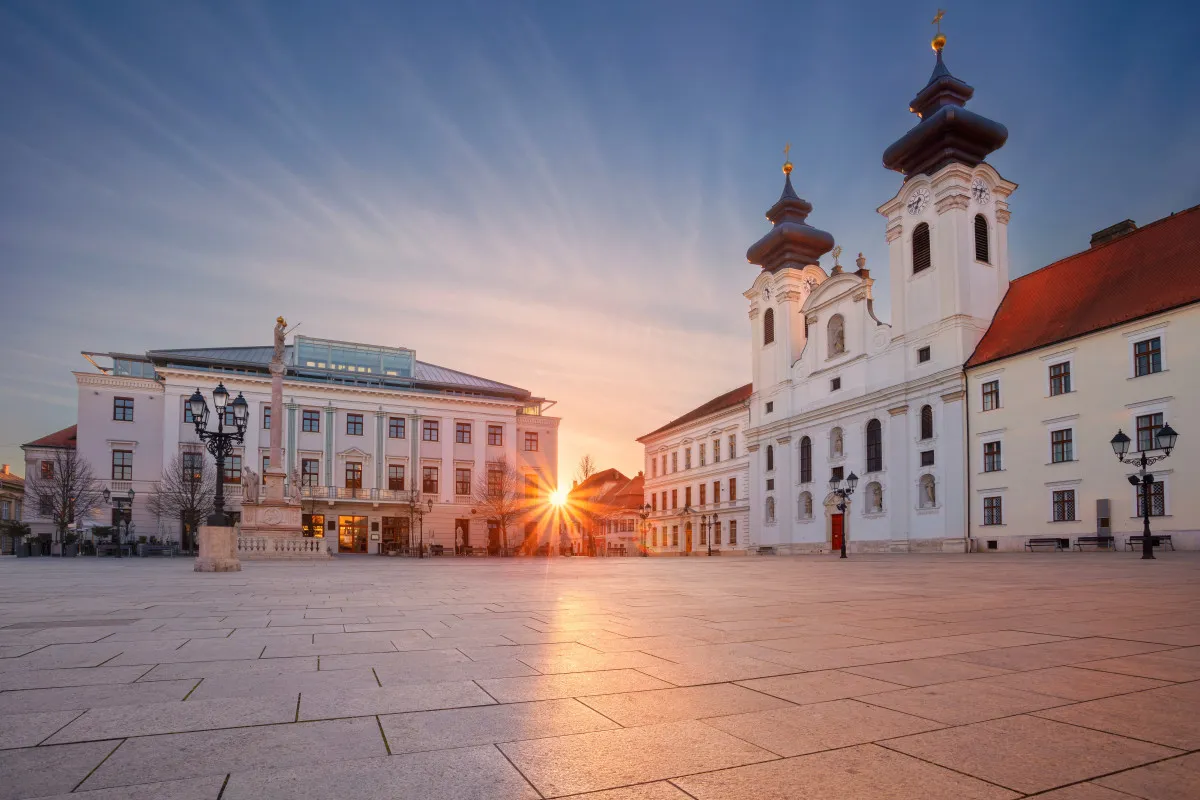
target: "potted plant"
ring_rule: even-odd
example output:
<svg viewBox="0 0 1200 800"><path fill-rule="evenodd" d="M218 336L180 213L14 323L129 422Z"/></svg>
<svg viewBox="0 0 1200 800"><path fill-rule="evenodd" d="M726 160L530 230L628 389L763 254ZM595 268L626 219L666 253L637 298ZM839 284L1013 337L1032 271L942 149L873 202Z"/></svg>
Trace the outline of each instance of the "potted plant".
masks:
<svg viewBox="0 0 1200 800"><path fill-rule="evenodd" d="M62 553L63 557L76 557L78 554L78 544L79 536L77 532L73 530L69 530L64 535L62 545Z"/></svg>

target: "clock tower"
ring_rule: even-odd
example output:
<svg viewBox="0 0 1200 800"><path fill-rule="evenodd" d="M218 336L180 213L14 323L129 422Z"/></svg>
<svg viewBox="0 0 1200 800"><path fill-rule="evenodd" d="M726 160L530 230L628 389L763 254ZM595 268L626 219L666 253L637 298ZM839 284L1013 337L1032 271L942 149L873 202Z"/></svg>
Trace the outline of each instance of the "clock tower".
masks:
<svg viewBox="0 0 1200 800"><path fill-rule="evenodd" d="M1016 188L984 160L1004 144L1009 133L1001 124L964 108L975 89L951 74L942 57L946 39L940 28L932 43L937 59L930 79L908 106L920 121L884 151L883 165L904 175L900 191L877 210L887 219L893 339L902 339L923 357L947 366L962 366L987 328L1009 284L1007 243L1008 199ZM906 362L911 367L919 356L912 355Z"/></svg>

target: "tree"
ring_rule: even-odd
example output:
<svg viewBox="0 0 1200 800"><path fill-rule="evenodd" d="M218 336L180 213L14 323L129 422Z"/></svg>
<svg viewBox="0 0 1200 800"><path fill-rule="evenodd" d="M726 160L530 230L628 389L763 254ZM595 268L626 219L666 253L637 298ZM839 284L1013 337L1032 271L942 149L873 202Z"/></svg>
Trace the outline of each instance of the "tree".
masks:
<svg viewBox="0 0 1200 800"><path fill-rule="evenodd" d="M590 454L584 454L580 459L576 470L575 479L577 483L581 484L584 482L598 471L593 458Z"/></svg>
<svg viewBox="0 0 1200 800"><path fill-rule="evenodd" d="M188 452L175 455L159 481L154 482L147 505L148 510L156 516L180 520L188 540L180 543L190 551L194 550L198 528L213 511L216 485L216 469L202 452Z"/></svg>
<svg viewBox="0 0 1200 800"><path fill-rule="evenodd" d="M48 473L43 471L27 482L26 490L27 500L38 515L49 519L55 528L55 540L62 543L71 524L77 524L105 505L101 484L95 478L90 464L73 449L56 449Z"/></svg>
<svg viewBox="0 0 1200 800"><path fill-rule="evenodd" d="M479 476L474 487L473 498L485 519L494 520L500 529L502 553L508 553L507 535L508 528L516 524L528 512L529 502L525 495L524 477L520 471L505 458L501 458L487 462L485 474Z"/></svg>
<svg viewBox="0 0 1200 800"><path fill-rule="evenodd" d="M11 541L12 551L15 554L26 538L31 535L31 529L29 525L17 520L6 520L0 523L0 536L8 537Z"/></svg>

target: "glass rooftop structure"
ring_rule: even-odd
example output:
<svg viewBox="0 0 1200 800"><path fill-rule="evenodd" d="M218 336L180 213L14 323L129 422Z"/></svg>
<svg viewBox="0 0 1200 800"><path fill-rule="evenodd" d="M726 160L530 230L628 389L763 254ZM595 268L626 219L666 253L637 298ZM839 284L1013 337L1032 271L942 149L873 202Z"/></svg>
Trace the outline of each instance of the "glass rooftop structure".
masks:
<svg viewBox="0 0 1200 800"><path fill-rule="evenodd" d="M405 348L393 348L320 339L297 335L294 339L293 352L293 367L299 370L319 370L391 377L412 378L414 373L415 351Z"/></svg>

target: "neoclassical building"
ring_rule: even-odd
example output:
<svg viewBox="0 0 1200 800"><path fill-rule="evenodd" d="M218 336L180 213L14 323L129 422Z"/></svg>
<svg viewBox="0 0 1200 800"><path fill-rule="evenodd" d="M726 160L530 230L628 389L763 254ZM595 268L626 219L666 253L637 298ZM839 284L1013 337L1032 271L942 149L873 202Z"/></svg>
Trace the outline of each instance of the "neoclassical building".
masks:
<svg viewBox="0 0 1200 800"><path fill-rule="evenodd" d="M424 542L454 548L456 529L462 529L466 546L498 548L499 532L472 501L477 483L501 457L520 471L531 508L546 505L557 484L557 440L559 419L543 413L552 403L521 388L417 360L414 350L297 336L285 349L284 419L271 419L271 346L154 350L141 355L85 352L95 370L74 373L79 390L77 448L110 492L113 504L130 505L137 532L181 540L178 521L153 517L147 506L150 490L174 458L205 458L185 401L198 388L208 398L219 382L234 396L242 392L251 405L245 442L226 463L225 492L235 516L240 506L244 467L262 477L269 462L269 428L283 425L285 472L300 479L306 525L325 538L334 552L374 553L389 545L414 545L423 532ZM549 542L553 526L547 517L531 512L518 531L508 530L510 548ZM428 510L419 526L408 509L413 502Z"/></svg>

